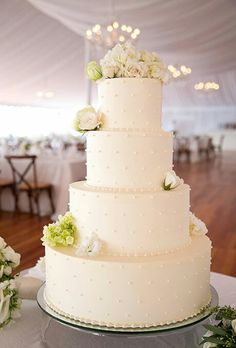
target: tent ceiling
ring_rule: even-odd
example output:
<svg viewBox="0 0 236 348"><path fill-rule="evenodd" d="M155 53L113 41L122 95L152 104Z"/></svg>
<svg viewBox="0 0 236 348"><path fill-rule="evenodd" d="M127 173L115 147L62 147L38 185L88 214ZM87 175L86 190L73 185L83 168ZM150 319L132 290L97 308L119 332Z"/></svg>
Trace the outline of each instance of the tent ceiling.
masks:
<svg viewBox="0 0 236 348"><path fill-rule="evenodd" d="M83 105L86 96L84 74L85 52L83 35L86 29L97 23L103 23L109 21L108 1L66 0L30 0L26 1L16 0L2 0L0 6L1 39L0 52L0 104L8 104L35 105L56 107L67 106ZM121 22L128 23L142 30L138 47L158 52L166 63L183 63L192 67L193 73L191 77L185 81L173 83L166 87L164 105L176 107L186 106L190 107L214 105L229 106L236 106L236 20L236 2L232 0L181 0L175 1L153 0L120 0L114 2L116 16ZM219 82L221 86L220 91L206 96L199 95L193 88L194 83L207 79ZM35 95L38 90L49 90L54 92L54 99L40 99Z"/></svg>

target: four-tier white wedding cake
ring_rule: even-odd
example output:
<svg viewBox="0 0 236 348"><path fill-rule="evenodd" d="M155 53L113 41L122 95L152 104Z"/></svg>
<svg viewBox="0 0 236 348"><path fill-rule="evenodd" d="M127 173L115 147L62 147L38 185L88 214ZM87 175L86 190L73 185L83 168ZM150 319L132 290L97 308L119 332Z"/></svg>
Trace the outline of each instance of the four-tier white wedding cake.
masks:
<svg viewBox="0 0 236 348"><path fill-rule="evenodd" d="M211 241L205 236L206 226L189 211L190 204L189 199L190 188L172 172L172 133L163 131L161 125L162 85L164 79L163 66L159 64L159 77L151 75L159 58L145 52L143 60L140 52L137 61L141 68L126 62L129 58L122 57L123 70L112 70L103 60L100 67L92 67L89 73L99 79L98 84L99 111L94 122L94 108L85 108L86 117L79 116L81 124L87 119L87 128L93 124L92 131L87 131L87 181L72 183L70 187L70 213L67 217L74 221L76 228L72 225L72 237L68 237L67 243L60 243L60 238L51 243L47 243L48 226L46 227L44 241L46 245L46 284L45 299L50 307L61 314L79 321L111 327L146 327L178 322L195 315L203 309L210 301L210 286L209 282L211 251ZM129 46L118 46L128 55L133 48Z"/></svg>

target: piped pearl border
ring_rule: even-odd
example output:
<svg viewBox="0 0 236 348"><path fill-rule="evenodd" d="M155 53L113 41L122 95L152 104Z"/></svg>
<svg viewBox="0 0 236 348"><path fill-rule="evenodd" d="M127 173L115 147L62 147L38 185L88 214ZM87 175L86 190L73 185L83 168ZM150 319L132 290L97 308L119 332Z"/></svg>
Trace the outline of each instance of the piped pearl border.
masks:
<svg viewBox="0 0 236 348"><path fill-rule="evenodd" d="M202 311L209 306L210 303L212 298L210 294L207 304L203 306L199 310L193 313L192 315L180 318L179 320L167 321L160 322L142 323L124 323L124 324L101 321L98 321L86 318L71 315L59 309L54 305L52 303L47 297L46 292L46 288L44 291L44 298L46 302L47 305L54 311L60 315L64 316L66 318L73 320L78 321L78 324L81 323L113 328L127 328L125 329L132 328L147 328L151 327L168 325L178 323L183 321L194 317L200 313Z"/></svg>

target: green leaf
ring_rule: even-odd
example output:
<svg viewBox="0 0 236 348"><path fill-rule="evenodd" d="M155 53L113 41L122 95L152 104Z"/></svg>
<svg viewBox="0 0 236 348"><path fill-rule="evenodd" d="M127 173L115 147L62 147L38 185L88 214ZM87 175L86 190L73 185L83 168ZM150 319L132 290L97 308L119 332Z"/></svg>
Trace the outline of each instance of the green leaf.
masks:
<svg viewBox="0 0 236 348"><path fill-rule="evenodd" d="M223 347L224 343L224 342L218 338L213 336L210 336L203 339L204 343L207 342L214 343L220 345L222 345Z"/></svg>
<svg viewBox="0 0 236 348"><path fill-rule="evenodd" d="M203 325L206 329L214 333L215 334L217 334L223 336L227 335L227 332L223 329L217 326L215 326L207 324L208 325Z"/></svg>

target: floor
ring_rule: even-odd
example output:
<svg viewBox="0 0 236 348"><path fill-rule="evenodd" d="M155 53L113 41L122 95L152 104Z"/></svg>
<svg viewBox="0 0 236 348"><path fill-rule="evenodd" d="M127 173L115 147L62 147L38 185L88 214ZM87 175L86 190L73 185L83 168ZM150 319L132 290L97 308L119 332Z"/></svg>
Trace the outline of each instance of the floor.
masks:
<svg viewBox="0 0 236 348"><path fill-rule="evenodd" d="M174 168L177 174L183 178L185 182L191 186L191 210L208 225L209 235L213 243L212 262L212 270L221 273L236 276L236 152L229 152L218 156L213 160L191 164L185 163L177 163ZM43 226L50 222L49 217L38 218L29 214L15 214L4 212L0 212L0 235L18 252L22 255L21 263L19 271L35 264L39 257L43 255L44 251L40 239L42 235Z"/></svg>

